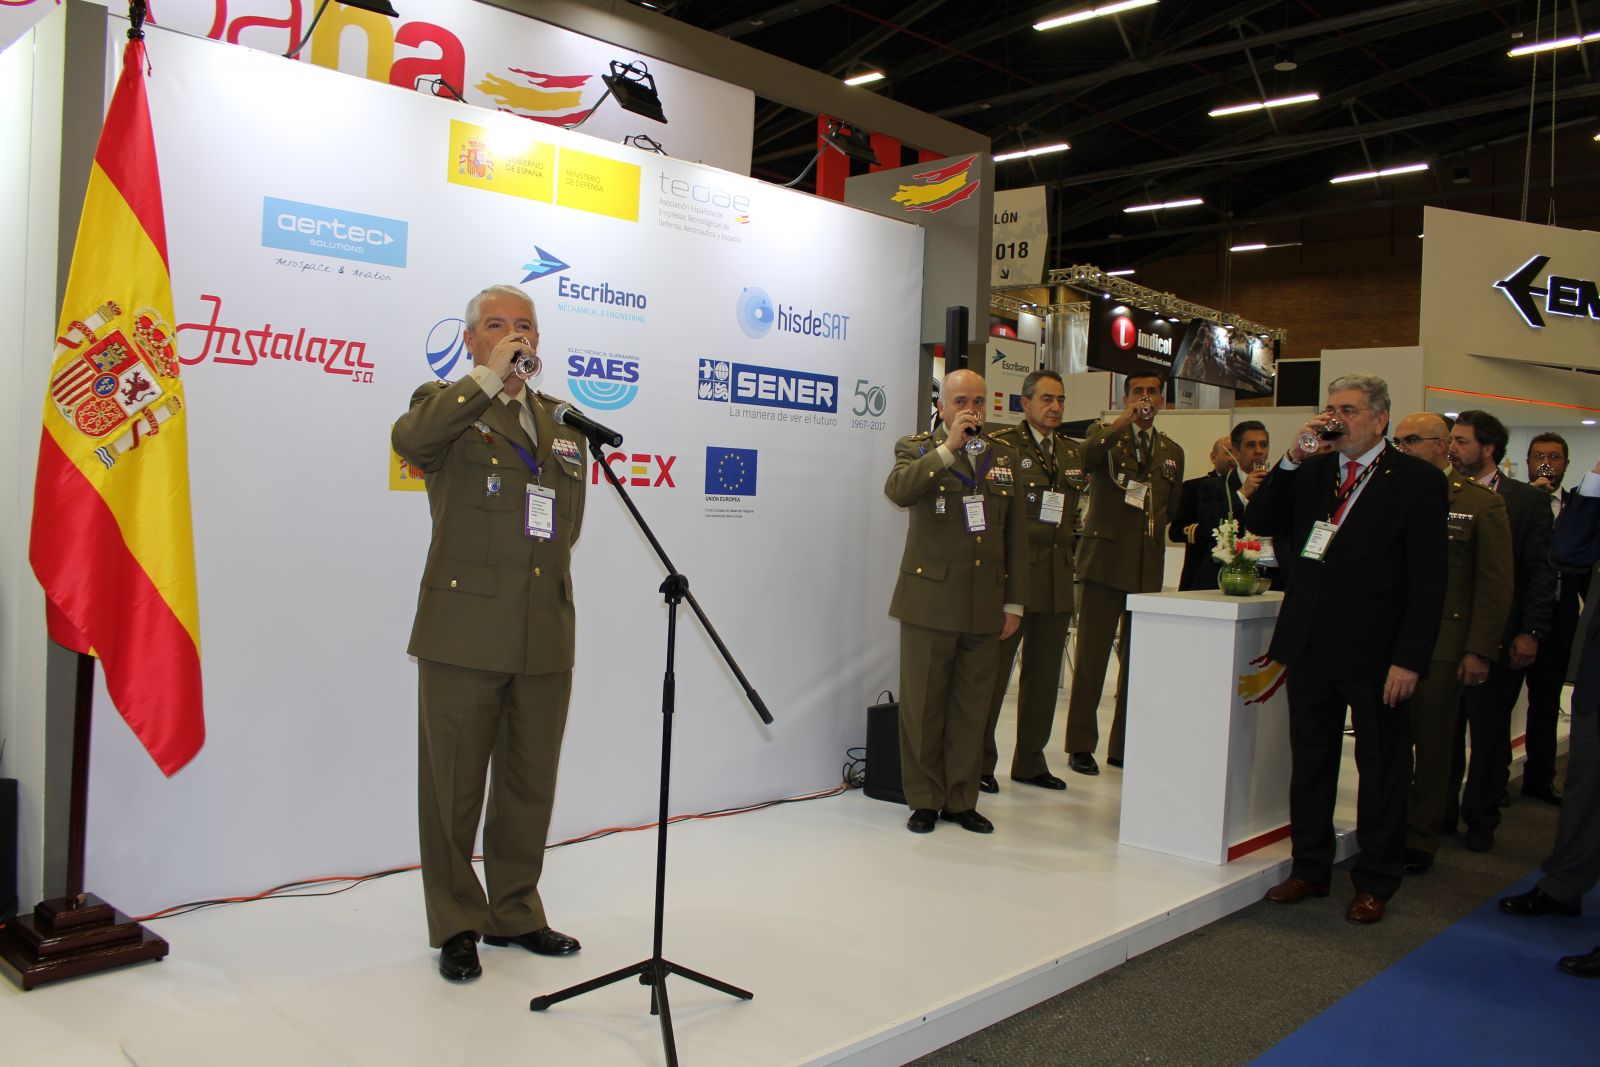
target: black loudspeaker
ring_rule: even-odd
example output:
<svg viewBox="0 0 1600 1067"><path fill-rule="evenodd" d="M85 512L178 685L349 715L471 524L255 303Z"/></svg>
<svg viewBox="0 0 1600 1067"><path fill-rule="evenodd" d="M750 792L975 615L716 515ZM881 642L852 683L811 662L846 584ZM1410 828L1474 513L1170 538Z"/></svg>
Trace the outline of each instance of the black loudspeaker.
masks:
<svg viewBox="0 0 1600 1067"><path fill-rule="evenodd" d="M1276 402L1278 406L1293 407L1320 407L1324 400L1319 388L1320 370L1320 359L1281 360L1276 366Z"/></svg>
<svg viewBox="0 0 1600 1067"><path fill-rule="evenodd" d="M8 920L17 914L18 904L18 854L17 849L18 835L19 803L18 780L0 777L0 921ZM898 762L896 762L896 782L898 786Z"/></svg>
<svg viewBox="0 0 1600 1067"><path fill-rule="evenodd" d="M890 693L880 694L880 702L867 709L867 748L864 792L869 797L901 805L906 804L902 788L899 743L899 704ZM888 702L881 702L884 696L889 696Z"/></svg>
<svg viewBox="0 0 1600 1067"><path fill-rule="evenodd" d="M966 368L968 364L969 310L966 306L950 306L946 308L945 353L945 374L948 375L951 371Z"/></svg>

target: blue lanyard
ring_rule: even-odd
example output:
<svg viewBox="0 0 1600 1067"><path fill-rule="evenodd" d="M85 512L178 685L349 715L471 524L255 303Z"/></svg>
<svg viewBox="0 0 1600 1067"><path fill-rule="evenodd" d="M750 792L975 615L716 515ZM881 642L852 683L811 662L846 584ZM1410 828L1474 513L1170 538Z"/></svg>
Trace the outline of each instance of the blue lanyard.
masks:
<svg viewBox="0 0 1600 1067"><path fill-rule="evenodd" d="M531 453L530 453L519 444L508 440L508 442L531 472L537 482L541 475L541 468Z"/></svg>

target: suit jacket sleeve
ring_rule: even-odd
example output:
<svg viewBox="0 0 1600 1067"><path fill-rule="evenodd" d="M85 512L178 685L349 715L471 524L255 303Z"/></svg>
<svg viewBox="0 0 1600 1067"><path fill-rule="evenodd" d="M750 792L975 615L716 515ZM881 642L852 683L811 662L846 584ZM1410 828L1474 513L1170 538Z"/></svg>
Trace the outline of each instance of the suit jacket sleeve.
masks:
<svg viewBox="0 0 1600 1067"><path fill-rule="evenodd" d="M1286 537L1292 530L1293 487L1300 468L1291 470L1275 465L1252 495L1245 508L1244 523L1247 529L1278 538ZM1281 567L1288 567L1285 548L1297 553L1300 546L1278 545L1277 554Z"/></svg>
<svg viewBox="0 0 1600 1067"><path fill-rule="evenodd" d="M1109 433L1109 424L1097 423L1090 427L1082 446L1083 467L1086 472L1097 467L1104 462L1111 446L1120 433L1127 430Z"/></svg>
<svg viewBox="0 0 1600 1067"><path fill-rule="evenodd" d="M492 400L469 374L449 385L439 382L424 384L413 393L408 411L398 419L390 437L395 451L410 464L426 473L436 472L442 467L449 449L459 436L480 419Z"/></svg>
<svg viewBox="0 0 1600 1067"><path fill-rule="evenodd" d="M1530 517L1528 532L1523 545L1527 581L1524 593L1519 633L1531 633L1537 630L1548 638L1552 633L1554 623L1555 573L1551 558L1553 520L1546 496L1536 490L1527 494Z"/></svg>
<svg viewBox="0 0 1600 1067"><path fill-rule="evenodd" d="M1228 515L1227 487L1223 478L1209 478L1200 483L1201 489L1197 495L1199 499L1197 514L1199 526L1195 533L1194 544L1206 546L1208 550L1216 545L1215 529ZM1242 511L1234 514L1243 521Z"/></svg>
<svg viewBox="0 0 1600 1067"><path fill-rule="evenodd" d="M1476 528L1475 565L1472 614L1466 635L1465 650L1492 661L1498 658L1511 606L1514 582L1512 539L1507 509L1503 500L1497 494L1474 520Z"/></svg>
<svg viewBox="0 0 1600 1067"><path fill-rule="evenodd" d="M1182 482L1177 504L1168 531L1170 541L1182 544L1190 543L1185 530L1190 524L1198 524L1197 502L1198 490L1202 483L1198 480Z"/></svg>
<svg viewBox="0 0 1600 1067"><path fill-rule="evenodd" d="M1420 674L1425 673L1431 660L1442 618L1448 575L1448 541L1446 531L1446 517L1449 511L1447 479L1425 467L1428 477L1410 479L1417 483L1402 494L1406 515L1403 546L1406 575L1405 602L1391 663Z"/></svg>
<svg viewBox="0 0 1600 1067"><path fill-rule="evenodd" d="M1600 497L1591 497L1574 493L1554 526L1552 557L1557 564L1567 567L1588 568L1600 561Z"/></svg>

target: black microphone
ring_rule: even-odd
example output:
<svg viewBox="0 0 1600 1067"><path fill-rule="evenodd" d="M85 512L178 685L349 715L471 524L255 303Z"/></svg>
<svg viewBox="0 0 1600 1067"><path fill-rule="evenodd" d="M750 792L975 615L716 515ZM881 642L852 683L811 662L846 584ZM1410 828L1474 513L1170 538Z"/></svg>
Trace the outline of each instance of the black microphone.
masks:
<svg viewBox="0 0 1600 1067"><path fill-rule="evenodd" d="M613 448L621 447L624 437L619 433L595 421L568 402L561 402L557 407L554 414L556 421L580 431L592 442L605 444Z"/></svg>

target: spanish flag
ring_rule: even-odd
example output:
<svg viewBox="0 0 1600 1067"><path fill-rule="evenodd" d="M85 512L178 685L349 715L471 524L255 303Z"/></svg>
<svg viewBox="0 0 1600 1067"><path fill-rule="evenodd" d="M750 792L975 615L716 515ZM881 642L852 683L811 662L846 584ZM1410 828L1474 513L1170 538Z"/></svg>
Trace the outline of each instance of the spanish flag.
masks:
<svg viewBox="0 0 1600 1067"><path fill-rule="evenodd" d="M46 594L49 636L64 647L99 657L114 704L165 775L173 775L192 759L204 741L197 596L188 477L186 430L159 175L145 85L145 42L131 39L96 151L67 285L44 410L30 544L31 564Z"/></svg>

